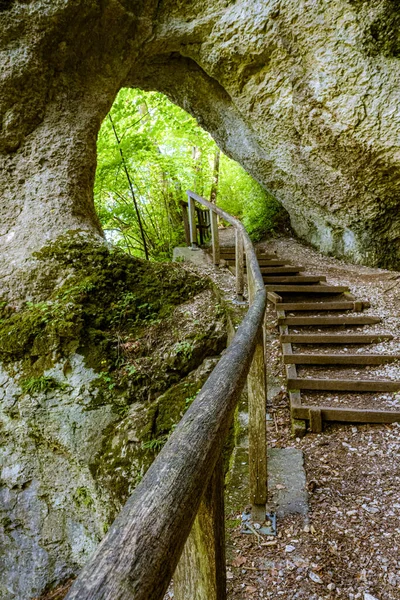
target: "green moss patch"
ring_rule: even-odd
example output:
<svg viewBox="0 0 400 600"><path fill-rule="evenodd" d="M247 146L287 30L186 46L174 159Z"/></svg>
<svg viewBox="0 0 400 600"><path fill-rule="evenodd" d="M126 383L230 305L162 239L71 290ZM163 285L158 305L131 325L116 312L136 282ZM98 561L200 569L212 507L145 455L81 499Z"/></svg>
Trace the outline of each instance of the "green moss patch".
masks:
<svg viewBox="0 0 400 600"><path fill-rule="evenodd" d="M87 365L99 372L116 370L124 360L121 356L121 346L135 340L148 326L167 317L177 305L191 298L209 286L209 282L184 269L179 265L168 263L150 263L128 255L118 250L109 250L106 246L96 244L75 233L61 238L42 249L35 257L47 270L49 263L63 276L63 282L43 301L36 303L26 303L20 310L12 312L4 302L0 306L1 329L0 334L0 360L6 365L22 360L22 368L27 377L39 377L56 362L76 350L85 356Z"/></svg>

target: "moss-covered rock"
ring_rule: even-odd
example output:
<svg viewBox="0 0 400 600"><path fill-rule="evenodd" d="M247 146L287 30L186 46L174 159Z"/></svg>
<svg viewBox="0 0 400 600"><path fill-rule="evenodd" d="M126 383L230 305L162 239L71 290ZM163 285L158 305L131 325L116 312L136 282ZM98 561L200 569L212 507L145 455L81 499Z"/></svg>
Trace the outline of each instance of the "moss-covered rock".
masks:
<svg viewBox="0 0 400 600"><path fill-rule="evenodd" d="M52 274L53 290L43 285L40 302L29 302L17 308L1 304L0 355L0 561L4 568L4 575L0 580L0 598L33 598L77 573L94 549L125 500L137 484L204 382L219 354L226 345L225 310L210 281L187 265L149 263L93 243L79 233L58 240L42 250L36 257L37 268Z"/></svg>

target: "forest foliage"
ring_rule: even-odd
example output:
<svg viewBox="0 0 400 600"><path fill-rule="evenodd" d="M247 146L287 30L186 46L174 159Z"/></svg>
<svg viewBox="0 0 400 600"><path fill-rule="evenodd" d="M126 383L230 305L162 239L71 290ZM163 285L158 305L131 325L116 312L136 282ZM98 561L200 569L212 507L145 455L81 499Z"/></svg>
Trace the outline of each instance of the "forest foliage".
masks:
<svg viewBox="0 0 400 600"><path fill-rule="evenodd" d="M220 152L210 135L201 128L193 117L172 103L163 94L123 88L118 95L109 114L103 122L98 139L98 163L94 190L96 208L107 236L113 243L132 254L155 260L171 259L173 247L184 244L184 232L181 209L181 202L186 200L186 190L190 189L217 203L222 208L242 219L250 234L255 240L278 229L285 220L284 211L275 199L271 196L236 163Z"/></svg>

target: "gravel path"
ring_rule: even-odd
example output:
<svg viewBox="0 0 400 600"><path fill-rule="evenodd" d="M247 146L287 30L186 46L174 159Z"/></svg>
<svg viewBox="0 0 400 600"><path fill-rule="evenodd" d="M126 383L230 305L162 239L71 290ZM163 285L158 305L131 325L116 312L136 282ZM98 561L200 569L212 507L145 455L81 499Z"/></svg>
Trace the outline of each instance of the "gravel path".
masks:
<svg viewBox="0 0 400 600"><path fill-rule="evenodd" d="M228 561L229 599L271 598L316 600L329 599L368 600L400 600L400 428L398 424L382 426L333 424L325 427L322 434L308 434L302 440L291 437L288 401L284 386L284 377L276 319L273 309L268 307L268 359L269 377L282 385L269 410L274 419L268 429L269 447L298 447L304 452L310 509L308 521L299 516L289 516L278 522L278 538L260 545L255 538L240 534L238 526L229 528ZM280 238L260 245L269 250L276 250L279 256L306 267L308 274L326 274L328 283L348 285L358 299L370 301L372 307L363 313L382 317L382 324L364 327L363 331L392 333L395 340L353 349L362 352L400 353L400 273L348 264L325 256L291 238ZM375 406L396 409L398 400L393 394L346 395L343 405L359 406L360 399ZM399 365L395 364L357 369L365 377L399 379ZM332 404L338 406L340 394L326 393ZM315 370L304 369L299 375L316 374ZM318 393L308 393L309 397L318 402ZM229 514L230 524L239 514ZM307 352L315 352L317 348L307 347Z"/></svg>

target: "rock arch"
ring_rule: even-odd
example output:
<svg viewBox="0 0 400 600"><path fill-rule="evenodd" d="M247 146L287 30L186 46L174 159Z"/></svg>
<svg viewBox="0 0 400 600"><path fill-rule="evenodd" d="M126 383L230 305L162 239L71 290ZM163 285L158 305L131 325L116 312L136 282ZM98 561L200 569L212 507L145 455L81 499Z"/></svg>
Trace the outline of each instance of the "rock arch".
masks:
<svg viewBox="0 0 400 600"><path fill-rule="evenodd" d="M240 162L286 206L296 232L321 248L356 261L391 266L399 266L400 126L399 12L392 0L379 0L370 11L366 2L340 0L327 4L317 0L252 2L171 1L163 0L85 2L79 1L14 0L2 2L0 13L2 72L0 95L2 134L1 143L1 276L5 290L14 295L23 294L23 272L32 269L31 254L47 241L70 229L83 229L95 236L101 235L92 202L96 134L119 88L129 85L162 91L194 114L226 152Z"/></svg>

